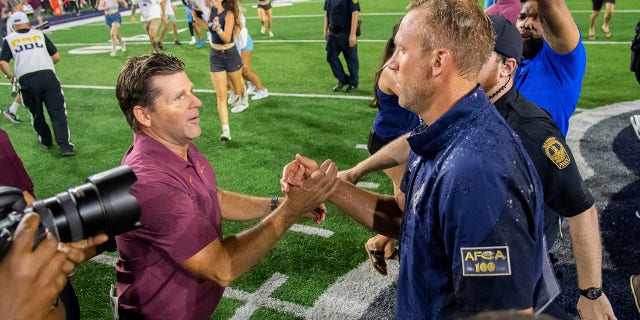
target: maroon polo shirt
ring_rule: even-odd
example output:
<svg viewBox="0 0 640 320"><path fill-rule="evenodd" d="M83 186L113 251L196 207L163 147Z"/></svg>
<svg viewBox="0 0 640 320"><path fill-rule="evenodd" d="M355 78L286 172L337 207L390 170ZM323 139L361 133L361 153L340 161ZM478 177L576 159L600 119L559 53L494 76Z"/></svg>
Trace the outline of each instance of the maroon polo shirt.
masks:
<svg viewBox="0 0 640 320"><path fill-rule="evenodd" d="M120 307L142 314L148 319L209 319L222 296L224 289L213 282L199 278L182 267L183 263L217 238L222 239L221 216L213 167L191 142L188 148L188 162L181 158L154 139L142 134L135 134L133 144L123 158L122 163L130 166L137 177L137 181L129 191L137 200L142 209L140 220L142 227L115 237L120 257L116 266Z"/></svg>
<svg viewBox="0 0 640 320"><path fill-rule="evenodd" d="M12 145L7 133L4 130L0 129L0 185L14 187L23 191L27 191L34 195L34 186L22 162Z"/></svg>

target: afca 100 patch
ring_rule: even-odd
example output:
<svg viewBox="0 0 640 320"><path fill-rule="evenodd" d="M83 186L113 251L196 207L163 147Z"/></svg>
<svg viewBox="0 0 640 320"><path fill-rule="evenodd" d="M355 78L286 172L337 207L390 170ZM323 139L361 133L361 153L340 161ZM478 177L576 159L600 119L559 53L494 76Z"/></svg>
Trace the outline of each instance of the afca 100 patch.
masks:
<svg viewBox="0 0 640 320"><path fill-rule="evenodd" d="M462 257L463 276L498 276L511 275L509 248L506 246L496 246L494 247L464 247L460 248Z"/></svg>

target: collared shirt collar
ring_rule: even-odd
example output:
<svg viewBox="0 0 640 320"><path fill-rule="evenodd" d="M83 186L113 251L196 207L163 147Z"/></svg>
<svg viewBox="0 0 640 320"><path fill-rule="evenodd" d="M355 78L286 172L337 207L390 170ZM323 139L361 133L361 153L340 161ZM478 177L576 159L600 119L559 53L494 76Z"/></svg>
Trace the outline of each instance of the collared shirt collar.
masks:
<svg viewBox="0 0 640 320"><path fill-rule="evenodd" d="M481 108L486 108L491 104L481 87L478 85L475 89L455 103L451 108L431 125L422 123L412 131L408 141L413 152L424 157L430 158L446 145L450 138L456 134L460 128L464 126L476 117Z"/></svg>

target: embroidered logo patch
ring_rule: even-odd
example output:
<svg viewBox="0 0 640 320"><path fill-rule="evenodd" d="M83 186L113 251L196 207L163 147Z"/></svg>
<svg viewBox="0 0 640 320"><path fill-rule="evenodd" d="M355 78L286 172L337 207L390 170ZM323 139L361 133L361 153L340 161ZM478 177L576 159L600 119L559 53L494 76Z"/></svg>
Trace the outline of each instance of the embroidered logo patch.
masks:
<svg viewBox="0 0 640 320"><path fill-rule="evenodd" d="M493 247L472 247L460 248L461 252L462 262L463 276L498 276L511 275L509 252L508 246L497 246Z"/></svg>
<svg viewBox="0 0 640 320"><path fill-rule="evenodd" d="M545 154L559 169L563 169L567 167L570 163L570 159L566 150L563 144L558 141L556 137L548 137L543 143L542 148Z"/></svg>

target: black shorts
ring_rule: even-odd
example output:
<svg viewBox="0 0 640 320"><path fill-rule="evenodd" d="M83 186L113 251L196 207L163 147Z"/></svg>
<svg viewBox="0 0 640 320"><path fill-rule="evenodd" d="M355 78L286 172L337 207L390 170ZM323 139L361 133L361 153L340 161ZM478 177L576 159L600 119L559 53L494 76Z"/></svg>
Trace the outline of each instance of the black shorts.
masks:
<svg viewBox="0 0 640 320"><path fill-rule="evenodd" d="M241 59L240 54L235 46L225 50L219 50L211 48L210 53L210 72L220 72L224 71L229 72L234 72L240 70L243 65Z"/></svg>
<svg viewBox="0 0 640 320"><path fill-rule="evenodd" d="M264 5L262 5L258 3L257 6L259 9L268 10L272 9L272 7L271 3Z"/></svg>
<svg viewBox="0 0 640 320"><path fill-rule="evenodd" d="M370 154L374 154L375 153L387 144L389 143L389 141L385 141L376 134L374 130L372 130L369 135L368 141L367 148Z"/></svg>
<svg viewBox="0 0 640 320"><path fill-rule="evenodd" d="M600 11L602 8L604 3L610 3L615 4L615 0L592 0L592 10L595 11Z"/></svg>

